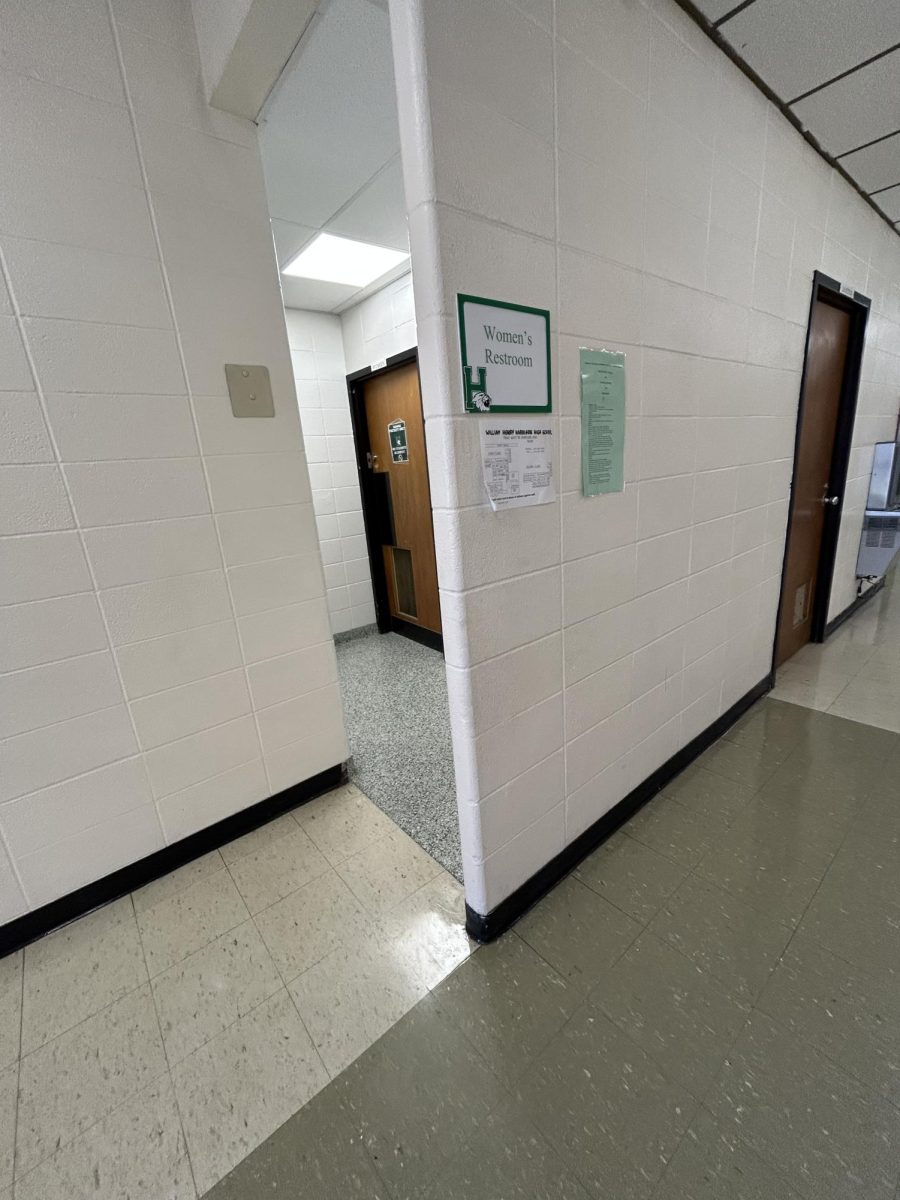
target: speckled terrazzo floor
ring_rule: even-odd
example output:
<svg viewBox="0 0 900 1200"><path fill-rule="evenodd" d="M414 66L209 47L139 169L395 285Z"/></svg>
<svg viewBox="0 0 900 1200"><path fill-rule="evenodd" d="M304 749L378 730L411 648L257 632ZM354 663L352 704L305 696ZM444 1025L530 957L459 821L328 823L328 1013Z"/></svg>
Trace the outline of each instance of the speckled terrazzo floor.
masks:
<svg viewBox="0 0 900 1200"><path fill-rule="evenodd" d="M338 642L336 646L340 680L352 756L351 779L370 799L460 882L462 873L444 661L441 654L399 635L371 633Z"/></svg>

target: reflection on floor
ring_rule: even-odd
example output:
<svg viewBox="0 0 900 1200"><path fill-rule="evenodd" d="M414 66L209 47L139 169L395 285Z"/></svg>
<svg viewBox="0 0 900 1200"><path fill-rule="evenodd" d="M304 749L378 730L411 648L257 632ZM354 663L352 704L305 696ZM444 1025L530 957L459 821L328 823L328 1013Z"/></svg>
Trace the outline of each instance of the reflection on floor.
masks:
<svg viewBox="0 0 900 1200"><path fill-rule="evenodd" d="M502 939L469 958L212 1191L213 1200L262 1200L268 1196L380 1197L384 1200L652 1200L892 1200L900 1178L900 854L900 735L767 698Z"/></svg>
<svg viewBox="0 0 900 1200"><path fill-rule="evenodd" d="M441 654L399 635L373 632L336 643L338 666L352 756L351 779L410 836L461 882L462 872L444 660Z"/></svg>
<svg viewBox="0 0 900 1200"><path fill-rule="evenodd" d="M334 792L0 962L0 1199L18 1200L264 1200L270 1196L419 1200L892 1200L900 1180L900 734L766 698L498 942L473 953L462 929L460 886L353 786Z"/></svg>
<svg viewBox="0 0 900 1200"><path fill-rule="evenodd" d="M469 955L471 947L462 927L462 888L352 785L330 793L0 961L0 1200L24 1200L190 1200L206 1191L302 1106Z"/></svg>
<svg viewBox="0 0 900 1200"><path fill-rule="evenodd" d="M879 727L900 731L900 586L894 569L880 593L851 618L824 644L805 646L778 670L774 697Z"/></svg>

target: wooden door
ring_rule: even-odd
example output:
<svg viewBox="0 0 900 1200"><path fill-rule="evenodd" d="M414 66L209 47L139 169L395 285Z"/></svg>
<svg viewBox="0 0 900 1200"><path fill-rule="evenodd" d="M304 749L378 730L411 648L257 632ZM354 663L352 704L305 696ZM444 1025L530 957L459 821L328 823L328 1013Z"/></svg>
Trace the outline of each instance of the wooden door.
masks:
<svg viewBox="0 0 900 1200"><path fill-rule="evenodd" d="M368 469L386 477L386 502L391 518L382 524L384 541L382 549L391 617L441 634L441 623L425 438L417 365L411 362L366 381L363 395L371 458Z"/></svg>
<svg viewBox="0 0 900 1200"><path fill-rule="evenodd" d="M826 517L830 506L837 498L829 494L829 489L850 329L850 317L846 312L817 299L811 317L803 406L798 432L795 472L792 486L790 530L777 639L776 666L781 665L809 641Z"/></svg>

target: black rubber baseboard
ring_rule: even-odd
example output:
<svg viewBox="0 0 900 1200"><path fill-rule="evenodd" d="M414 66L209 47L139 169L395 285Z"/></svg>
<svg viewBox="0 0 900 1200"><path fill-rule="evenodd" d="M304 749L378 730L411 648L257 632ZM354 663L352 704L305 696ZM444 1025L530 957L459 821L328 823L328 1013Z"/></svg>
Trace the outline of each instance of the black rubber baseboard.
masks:
<svg viewBox="0 0 900 1200"><path fill-rule="evenodd" d="M646 779L490 912L482 915L466 905L466 929L470 936L480 943L487 943L499 937L601 844L730 728L749 707L771 689L775 677L770 673L709 726Z"/></svg>
<svg viewBox="0 0 900 1200"><path fill-rule="evenodd" d="M0 958L74 920L157 879L230 841L267 823L275 817L306 802L339 785L344 779L344 766L339 764L197 832L18 918L0 927Z"/></svg>
<svg viewBox="0 0 900 1200"><path fill-rule="evenodd" d="M885 586L885 577L883 577L867 591L858 597L831 621L826 624L824 632L826 640L842 625L859 610L875 595Z"/></svg>
<svg viewBox="0 0 900 1200"><path fill-rule="evenodd" d="M443 654L443 635L398 618L391 618L390 632L394 632L398 634Z"/></svg>

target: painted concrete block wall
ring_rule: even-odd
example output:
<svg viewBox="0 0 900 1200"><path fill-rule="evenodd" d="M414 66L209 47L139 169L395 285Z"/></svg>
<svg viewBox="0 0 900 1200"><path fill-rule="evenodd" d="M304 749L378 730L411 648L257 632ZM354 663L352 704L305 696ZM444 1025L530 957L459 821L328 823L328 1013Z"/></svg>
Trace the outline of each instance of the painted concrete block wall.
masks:
<svg viewBox="0 0 900 1200"><path fill-rule="evenodd" d="M303 450L255 128L206 108L188 0L95 0L69 7L40 2L6 12L0 81L5 165L0 182L0 452L0 736L0 923L15 917L343 760L347 755L307 467ZM224 387L224 361L264 363L270 368L277 411L272 420L234 420Z"/></svg>
<svg viewBox="0 0 900 1200"><path fill-rule="evenodd" d="M391 282L339 316L290 308L285 310L294 374L324 568L331 625L335 634L374 624L375 612L345 376L416 345L416 337L411 274Z"/></svg>
<svg viewBox="0 0 900 1200"><path fill-rule="evenodd" d="M348 374L416 346L416 332L412 275L407 273L344 312L341 317L345 358Z"/></svg>
<svg viewBox="0 0 900 1200"><path fill-rule="evenodd" d="M285 310L294 376L309 469L314 510L323 563L331 628L335 635L375 623L375 612L346 380L346 369L341 319L335 315L289 308Z"/></svg>
<svg viewBox="0 0 900 1200"><path fill-rule="evenodd" d="M805 331L813 272L817 267L874 298L835 606L848 602L859 527L859 497L874 441L893 435L900 373L900 241L671 0L392 0L391 10L442 604L468 903L486 913L765 676L771 667ZM559 499L552 505L493 514L484 502L478 459L478 419L463 413L454 310L458 290L547 308L551 311ZM578 348L617 348L627 354L626 488L621 494L587 500L580 495Z"/></svg>

